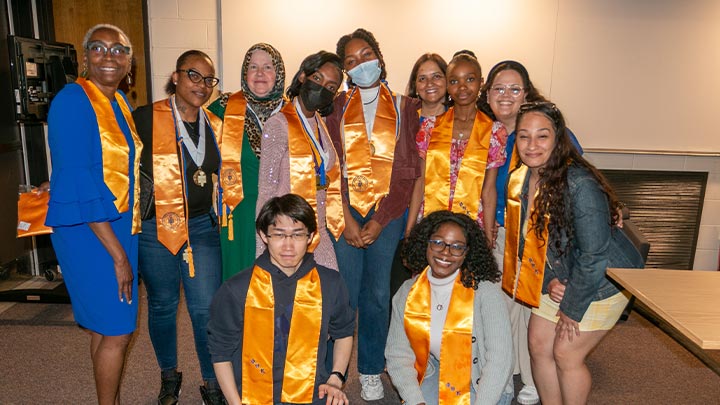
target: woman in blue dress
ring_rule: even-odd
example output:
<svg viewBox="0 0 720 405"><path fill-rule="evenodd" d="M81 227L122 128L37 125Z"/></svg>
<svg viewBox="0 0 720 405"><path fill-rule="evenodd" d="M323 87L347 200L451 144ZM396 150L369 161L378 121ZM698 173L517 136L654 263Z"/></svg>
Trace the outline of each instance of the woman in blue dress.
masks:
<svg viewBox="0 0 720 405"><path fill-rule="evenodd" d="M131 117L129 104L123 93L117 90L118 85L131 69L132 48L128 36L115 26L102 24L89 29L84 39L83 78L65 87L54 99L49 114L49 142L53 168L51 179L51 194L46 224L53 227L52 240L71 299L75 320L91 337L91 356L99 404L119 404L119 387L127 349L137 323L137 236L140 226L136 181L142 147Z"/></svg>

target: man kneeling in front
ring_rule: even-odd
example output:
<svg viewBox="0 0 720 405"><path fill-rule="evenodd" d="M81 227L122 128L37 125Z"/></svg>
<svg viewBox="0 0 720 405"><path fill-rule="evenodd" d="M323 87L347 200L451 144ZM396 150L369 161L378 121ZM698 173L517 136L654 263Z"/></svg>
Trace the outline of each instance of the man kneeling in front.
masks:
<svg viewBox="0 0 720 405"><path fill-rule="evenodd" d="M256 230L266 246L265 252L257 258L253 267L230 278L218 290L212 302L208 330L208 344L218 381L229 404L271 405L276 404L348 404L348 399L342 389L351 352L354 327L354 314L350 307L347 289L338 272L318 265L307 249L317 228L315 213L305 200L293 193L271 199L261 208L256 221ZM332 372L325 369L328 339L335 339Z"/></svg>

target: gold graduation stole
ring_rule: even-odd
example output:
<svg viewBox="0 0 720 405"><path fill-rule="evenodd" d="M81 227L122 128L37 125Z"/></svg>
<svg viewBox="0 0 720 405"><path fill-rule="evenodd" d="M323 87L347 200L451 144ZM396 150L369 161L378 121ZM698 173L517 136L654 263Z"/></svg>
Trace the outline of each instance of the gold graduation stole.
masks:
<svg viewBox="0 0 720 405"><path fill-rule="evenodd" d="M463 156L461 166L459 170L452 205L450 207L450 155L454 114L454 108L450 108L442 115L438 117L429 142L426 158L424 209L425 216L432 212L449 209L454 212L466 214L472 218L477 219L490 142L492 133L493 121L483 113L478 111L475 118L471 134Z"/></svg>
<svg viewBox="0 0 720 405"><path fill-rule="evenodd" d="M362 216L366 216L371 209L377 206L389 191L395 147L400 127L398 99L389 89L385 83L380 84L376 114L373 126L372 140L369 142L364 116L361 96L357 87L353 88L349 96L344 109L341 126L344 132L345 164L347 169L350 203Z"/></svg>
<svg viewBox="0 0 720 405"><path fill-rule="evenodd" d="M153 102L153 118L152 139L153 175L158 241L166 247L174 256L187 241L186 258L189 265L189 275L193 278L195 272L186 214L188 210L185 185L185 165L182 153L182 140L178 139L176 131L176 123L169 99ZM205 110L205 115L214 131L219 125L220 119Z"/></svg>
<svg viewBox="0 0 720 405"><path fill-rule="evenodd" d="M547 222L542 234L543 240L538 238L534 229L535 222L532 215L534 207L527 207L527 215L528 221L524 247L522 254L522 263L518 264L520 233L522 229L522 206L521 195L523 186L528 170L528 166L522 165L517 169L511 172L508 181L508 192L505 221L506 233L504 260L504 269L502 277L502 289L515 298L533 307L539 306L542 289L548 242L549 244Z"/></svg>
<svg viewBox="0 0 720 405"><path fill-rule="evenodd" d="M245 327L243 333L242 362L242 403L256 405L273 405L273 360L275 336L274 326L275 322L274 295L271 274L256 265L253 269L244 309L244 325L253 327ZM317 268L314 268L297 282L290 327L280 402L295 403L311 403L313 399L316 371L318 347L322 318L322 301L321 282Z"/></svg>
<svg viewBox="0 0 720 405"><path fill-rule="evenodd" d="M232 211L243 200L243 192L241 162L245 117L247 102L242 92L238 91L229 97L225 111L221 133L219 140L222 165L220 186L222 190L221 223L223 227L228 227L228 240L234 240Z"/></svg>
<svg viewBox="0 0 720 405"><path fill-rule="evenodd" d="M470 404L472 356L472 338L474 303L474 289L463 287L459 273L454 283L445 323L443 327L439 376L439 405L460 404ZM412 349L416 358L414 366L418 375L418 383L422 383L427 365L429 354L431 310L431 293L430 284L427 277L428 266L418 277L409 291L405 306L404 327Z"/></svg>
<svg viewBox="0 0 720 405"><path fill-rule="evenodd" d="M321 183L316 170L317 165L322 165L323 161L319 151L311 138L310 128L305 128L299 116L294 103L287 103L281 110L288 122L288 139L291 187L291 192L301 196L308 202L315 212L317 212L317 185ZM323 180L327 184L326 199L326 225L337 241L344 230L344 222L340 186L340 167L337 157L335 163L328 171L320 171L327 178ZM308 252L313 252L319 243L320 239L319 225L308 248ZM324 122L316 113L316 120L327 134L328 132ZM329 141L329 152L335 154L334 148ZM322 132L318 127L318 140Z"/></svg>
<svg viewBox="0 0 720 405"><path fill-rule="evenodd" d="M512 148L511 156L509 158L510 160L510 164L508 168L510 170L512 170L516 168L520 160L518 152L516 146ZM517 143L517 138L516 141Z"/></svg>
<svg viewBox="0 0 720 405"><path fill-rule="evenodd" d="M118 123L110 101L92 82L83 78L78 78L76 82L81 86L89 99L96 116L101 142L104 182L116 198L114 204L120 214L129 211L129 175L130 171L128 158L130 149L124 134ZM135 158L133 163L134 189L133 193L134 199L132 210L132 234L138 234L141 229L141 222L139 204L140 198L139 194L140 190L139 163L142 150L142 144L135 127L130 108L125 99L116 90L115 99L130 130L135 150Z"/></svg>

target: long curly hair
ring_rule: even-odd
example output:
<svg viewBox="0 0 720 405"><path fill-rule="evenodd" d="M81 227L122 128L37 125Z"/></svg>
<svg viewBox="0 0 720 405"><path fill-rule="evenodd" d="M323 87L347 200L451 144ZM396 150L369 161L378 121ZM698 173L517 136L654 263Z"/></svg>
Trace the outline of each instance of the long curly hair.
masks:
<svg viewBox="0 0 720 405"><path fill-rule="evenodd" d="M362 28L359 28L350 34L342 36L338 41L336 47L336 53L344 63L346 55L345 50L346 45L353 39L360 39L368 43L378 58L381 70L380 79L383 80L386 78L387 74L384 59L381 51L380 50L379 44L372 32ZM351 88L354 84L348 74L347 83Z"/></svg>
<svg viewBox="0 0 720 405"><path fill-rule="evenodd" d="M427 253L428 240L444 223L456 223L462 230L467 242L467 253L461 268L461 283L467 288L476 289L481 281L499 282L501 275L485 236L476 221L464 214L444 210L433 212L423 219L412 229L411 233L401 248L401 256L405 264L412 272L413 276L419 274L428 266Z"/></svg>
<svg viewBox="0 0 720 405"><path fill-rule="evenodd" d="M520 128L523 117L529 113L538 113L544 115L552 124L556 137L556 143L545 166L539 170L538 195L535 199L532 218L535 222L533 229L540 240L549 215L548 230L548 238L553 241L555 250L561 255L567 254L571 246L562 246L562 235L565 234L572 243L574 233L572 207L568 206L568 170L570 166L582 167L588 170L598 183L608 199L611 218L609 226L615 225L618 221L621 205L612 188L602 174L591 164L581 156L571 142L566 127L564 117L555 104L548 102L524 103L520 109L516 121L516 128Z"/></svg>

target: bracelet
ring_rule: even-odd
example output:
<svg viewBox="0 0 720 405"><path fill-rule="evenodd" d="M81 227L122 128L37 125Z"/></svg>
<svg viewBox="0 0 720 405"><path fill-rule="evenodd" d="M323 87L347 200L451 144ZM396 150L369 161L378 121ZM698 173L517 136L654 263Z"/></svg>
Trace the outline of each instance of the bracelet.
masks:
<svg viewBox="0 0 720 405"><path fill-rule="evenodd" d="M342 372L338 371L332 371L330 374L331 376L334 375L338 377L344 385L345 381L346 383L346 378L344 374Z"/></svg>

